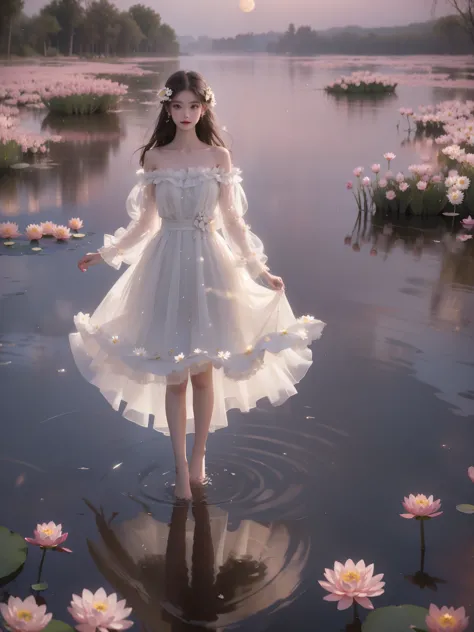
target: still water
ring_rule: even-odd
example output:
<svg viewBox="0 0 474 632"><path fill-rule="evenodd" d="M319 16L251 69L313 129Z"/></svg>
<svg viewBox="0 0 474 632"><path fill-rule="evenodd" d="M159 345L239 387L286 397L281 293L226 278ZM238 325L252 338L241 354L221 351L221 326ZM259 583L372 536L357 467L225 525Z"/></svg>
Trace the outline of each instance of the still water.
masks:
<svg viewBox="0 0 474 632"><path fill-rule="evenodd" d="M63 224L76 215L83 219L88 238L37 256L0 257L0 343L1 425L0 462L1 524L29 536L38 522L54 520L68 529L72 555L49 555L44 575L51 587L44 596L56 619L70 620L66 610L72 593L102 587L125 596L143 630L187 630L181 619L223 628L235 624L243 630L342 630L351 620L350 612L338 613L316 581L335 560L363 559L385 575L386 591L374 604L463 605L473 616L472 519L455 511L456 503L472 502L474 489L465 472L473 462L474 393L474 243L453 247L450 219L423 222L367 220L355 225L357 210L345 185L355 166L383 162L383 152L396 152L395 171L420 160L428 148L397 127L398 108L472 97L472 90L400 84L396 97L375 101L337 101L320 90L330 79L356 68L332 70L296 59L194 57L154 63L155 74L129 78L130 93L120 112L103 117L61 120L42 113L27 114L30 130L43 128L64 136L67 142L52 146L50 169L7 172L0 182L0 217L24 224L49 220ZM103 234L127 222L123 203L135 180L138 155L133 153L150 135L156 114L153 91L179 66L202 71L215 91L220 124L225 125L235 164L241 167L250 207L248 221L265 244L272 272L283 277L296 315L309 313L329 323L321 340L313 345L314 363L294 397L277 409L263 402L249 414L229 411L229 427L210 436L207 460L211 484L206 490L207 501L189 510L173 506L170 439L126 421L78 374L67 341L75 312L92 312L118 276L104 264L82 275L75 266L80 255L101 246ZM433 494L443 502L444 515L427 525L427 551L422 576L417 524L400 519L402 496L412 493ZM28 568L5 590L25 597L34 578L39 550L30 550ZM353 232L351 245L343 242Z"/></svg>

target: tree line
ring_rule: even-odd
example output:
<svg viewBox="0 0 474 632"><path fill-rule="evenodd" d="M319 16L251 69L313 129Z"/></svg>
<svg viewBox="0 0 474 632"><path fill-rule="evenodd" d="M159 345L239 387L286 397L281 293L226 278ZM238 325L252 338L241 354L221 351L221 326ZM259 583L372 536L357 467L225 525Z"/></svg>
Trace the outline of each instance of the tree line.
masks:
<svg viewBox="0 0 474 632"><path fill-rule="evenodd" d="M160 14L143 4L136 4L127 11L121 11L109 0L52 0L41 9L39 13L30 17L23 13L24 0L0 0L0 52L10 57L11 54L26 56L36 54L48 56L56 55L107 56L119 55L123 56L138 55L179 55L179 46L174 29L167 24L162 22Z"/></svg>
<svg viewBox="0 0 474 632"><path fill-rule="evenodd" d="M291 23L286 32L275 37L275 33L238 35L234 38L213 39L212 50L219 53L238 52L258 52L264 50L270 53L300 56L307 56L323 54L370 55L458 54L471 54L474 50L473 39L461 16L451 15L439 19L423 23L413 24L403 27L389 27L372 29L357 27L336 28L323 31L317 31L306 25L297 27Z"/></svg>

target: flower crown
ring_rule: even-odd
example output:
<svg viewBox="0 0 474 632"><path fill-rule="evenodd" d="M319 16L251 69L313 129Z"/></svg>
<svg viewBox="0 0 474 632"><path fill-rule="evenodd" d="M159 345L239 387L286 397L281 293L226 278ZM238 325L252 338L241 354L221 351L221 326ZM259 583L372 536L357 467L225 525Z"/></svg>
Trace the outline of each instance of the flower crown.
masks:
<svg viewBox="0 0 474 632"><path fill-rule="evenodd" d="M172 89L168 87L163 87L158 93L158 98L161 104L171 100L173 93ZM213 92L209 85L205 88L204 95L205 103L211 107L214 107L216 104L216 100Z"/></svg>

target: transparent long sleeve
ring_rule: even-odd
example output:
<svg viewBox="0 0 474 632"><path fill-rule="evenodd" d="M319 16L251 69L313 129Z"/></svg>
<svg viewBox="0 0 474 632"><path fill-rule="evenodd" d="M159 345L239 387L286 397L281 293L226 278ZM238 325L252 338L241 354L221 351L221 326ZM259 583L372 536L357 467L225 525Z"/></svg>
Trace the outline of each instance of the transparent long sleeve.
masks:
<svg viewBox="0 0 474 632"><path fill-rule="evenodd" d="M122 227L116 230L114 235L104 234L104 245L98 251L104 261L115 269L119 269L122 263L133 264L138 261L147 245L159 229L161 223L156 206L155 186L151 180L151 174L141 169L137 173L139 180L130 193L126 202L126 209L131 220L127 227Z"/></svg>
<svg viewBox="0 0 474 632"><path fill-rule="evenodd" d="M222 221L220 227L224 236L239 265L245 266L251 277L255 279L269 269L266 263L268 259L264 251L264 246L259 237L252 232L244 220L244 216L248 209L248 204L246 196L241 184L242 180L239 169L234 168L231 172L222 174L220 181L219 208Z"/></svg>

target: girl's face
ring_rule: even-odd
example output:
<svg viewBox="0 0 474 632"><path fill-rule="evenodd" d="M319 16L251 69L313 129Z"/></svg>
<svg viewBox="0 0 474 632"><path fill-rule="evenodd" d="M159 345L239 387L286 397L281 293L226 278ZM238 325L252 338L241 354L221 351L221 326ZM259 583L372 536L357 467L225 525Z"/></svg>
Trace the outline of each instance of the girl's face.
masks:
<svg viewBox="0 0 474 632"><path fill-rule="evenodd" d="M192 130L196 125L205 111L205 106L193 92L188 90L177 93L172 99L169 108L169 112L174 122L179 129L184 130Z"/></svg>

